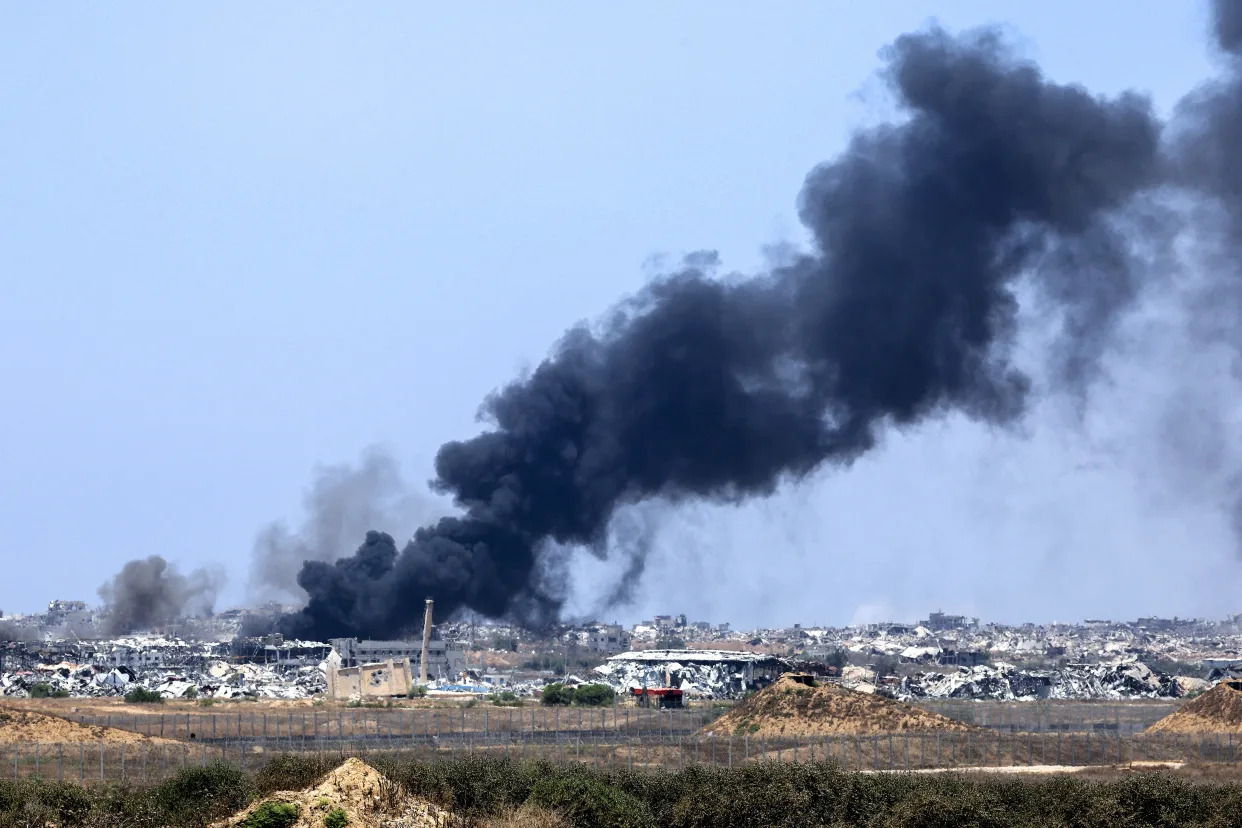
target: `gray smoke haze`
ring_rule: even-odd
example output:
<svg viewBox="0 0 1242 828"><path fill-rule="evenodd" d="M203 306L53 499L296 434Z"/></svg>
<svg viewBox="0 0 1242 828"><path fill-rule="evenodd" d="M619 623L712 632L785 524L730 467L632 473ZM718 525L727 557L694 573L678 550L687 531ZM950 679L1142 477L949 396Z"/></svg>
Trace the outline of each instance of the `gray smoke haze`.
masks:
<svg viewBox="0 0 1242 828"><path fill-rule="evenodd" d="M24 627L20 627L13 623L8 621L0 620L0 642L30 642L36 640L38 636L35 631Z"/></svg>
<svg viewBox="0 0 1242 828"><path fill-rule="evenodd" d="M148 630L183 617L205 614L212 611L217 596L224 583L223 573L215 570L197 569L184 575L158 554L127 562L113 578L99 588L98 593L104 603L106 632L114 635Z"/></svg>
<svg viewBox="0 0 1242 828"><path fill-rule="evenodd" d="M304 561L332 562L348 554L369 530L378 529L406 539L420 526L435 518L441 510L430 496L410 489L401 475L398 461L382 447L372 447L364 451L357 465L343 464L317 467L314 471L312 483L303 496L304 520L294 532L285 523L277 521L263 528L254 543L249 587L252 597L258 599L305 599L305 594L296 581L298 572Z"/></svg>
<svg viewBox="0 0 1242 828"><path fill-rule="evenodd" d="M1212 17L1214 40L1227 65L1223 76L1203 85L1181 101L1171 125L1171 138L1166 152L1175 183L1202 198L1195 201L1193 242L1187 254L1186 282L1189 341L1196 351L1189 381L1184 381L1166 416L1170 446L1193 444L1194 450L1169 459L1182 467L1181 474L1219 482L1242 551L1242 459L1232 438L1242 424L1236 396L1242 380L1242 0L1215 0Z"/></svg>

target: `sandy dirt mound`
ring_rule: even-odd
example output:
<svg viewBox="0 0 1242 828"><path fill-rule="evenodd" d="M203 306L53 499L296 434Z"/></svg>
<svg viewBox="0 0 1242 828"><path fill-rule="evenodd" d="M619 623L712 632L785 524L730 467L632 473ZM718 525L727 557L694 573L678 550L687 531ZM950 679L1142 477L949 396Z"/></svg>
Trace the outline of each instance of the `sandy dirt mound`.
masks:
<svg viewBox="0 0 1242 828"><path fill-rule="evenodd" d="M327 814L338 808L345 811L350 828L444 828L449 824L450 814L429 802L406 794L376 770L357 758L349 758L313 788L296 792L278 792L261 800L223 823L216 823L216 828L234 828L241 825L266 802L292 803L298 807L299 817L293 828L323 828Z"/></svg>
<svg viewBox="0 0 1242 828"><path fill-rule="evenodd" d="M116 744L155 743L173 743L173 740L153 738L122 729L84 725L61 718L36 712L0 707L0 743L33 742L48 744L90 742L104 742Z"/></svg>
<svg viewBox="0 0 1242 828"><path fill-rule="evenodd" d="M1205 732L1242 733L1242 681L1226 681L1188 702L1177 710L1149 727L1146 732Z"/></svg>
<svg viewBox="0 0 1242 828"><path fill-rule="evenodd" d="M832 684L805 685L786 674L773 684L752 696L703 729L703 733L787 736L974 730L966 724L899 702L879 696L857 692Z"/></svg>

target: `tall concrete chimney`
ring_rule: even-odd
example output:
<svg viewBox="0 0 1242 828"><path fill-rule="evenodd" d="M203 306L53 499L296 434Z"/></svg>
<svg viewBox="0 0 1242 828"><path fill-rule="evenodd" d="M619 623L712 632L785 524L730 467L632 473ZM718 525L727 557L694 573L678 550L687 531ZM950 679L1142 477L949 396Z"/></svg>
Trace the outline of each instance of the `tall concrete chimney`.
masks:
<svg viewBox="0 0 1242 828"><path fill-rule="evenodd" d="M428 683L428 675L429 647L432 625L433 599L427 598L425 601L425 613L420 670L420 683L425 687Z"/></svg>

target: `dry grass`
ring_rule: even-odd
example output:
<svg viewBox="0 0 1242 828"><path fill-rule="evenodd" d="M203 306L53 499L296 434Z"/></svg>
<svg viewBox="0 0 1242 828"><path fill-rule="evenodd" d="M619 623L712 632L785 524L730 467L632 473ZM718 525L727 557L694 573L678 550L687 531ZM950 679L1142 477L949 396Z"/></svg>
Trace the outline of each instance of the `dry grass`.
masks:
<svg viewBox="0 0 1242 828"><path fill-rule="evenodd" d="M879 696L861 693L830 684L807 686L786 676L743 702L704 728L701 734L718 733L725 735L736 732L778 737L945 731L961 732L975 730L971 726L909 705Z"/></svg>
<svg viewBox="0 0 1242 828"><path fill-rule="evenodd" d="M484 818L477 822L478 828L571 828L571 823L558 813L531 805L524 805L519 808L507 811L501 814Z"/></svg>
<svg viewBox="0 0 1242 828"><path fill-rule="evenodd" d="M1188 702L1175 712L1157 722L1147 729L1147 733L1167 732L1172 733L1242 733L1242 682L1223 682L1202 695Z"/></svg>

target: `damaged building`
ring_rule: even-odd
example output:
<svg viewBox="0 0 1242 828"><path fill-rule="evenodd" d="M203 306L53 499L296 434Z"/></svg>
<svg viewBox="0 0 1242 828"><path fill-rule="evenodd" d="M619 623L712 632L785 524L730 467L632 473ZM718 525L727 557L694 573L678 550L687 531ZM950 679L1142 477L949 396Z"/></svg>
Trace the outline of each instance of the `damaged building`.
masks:
<svg viewBox="0 0 1242 828"><path fill-rule="evenodd" d="M766 686L790 668L789 661L769 654L715 650L663 650L627 651L608 658L606 663L594 669L593 674L627 696L631 690L646 687L676 687L691 697L714 699L739 698L751 690Z"/></svg>

